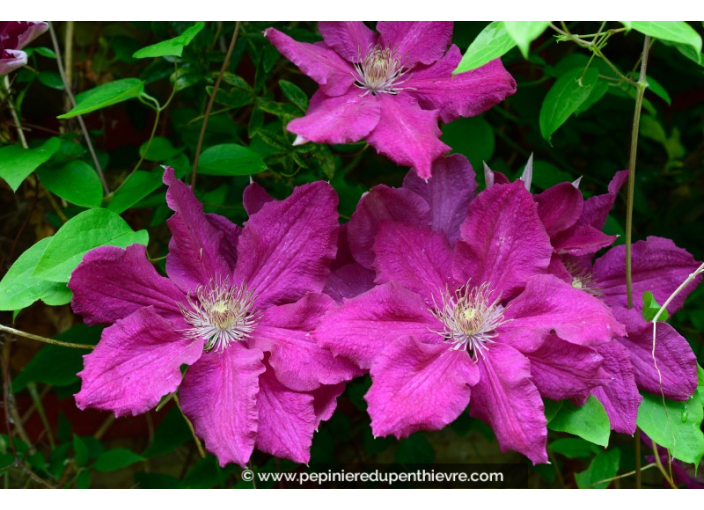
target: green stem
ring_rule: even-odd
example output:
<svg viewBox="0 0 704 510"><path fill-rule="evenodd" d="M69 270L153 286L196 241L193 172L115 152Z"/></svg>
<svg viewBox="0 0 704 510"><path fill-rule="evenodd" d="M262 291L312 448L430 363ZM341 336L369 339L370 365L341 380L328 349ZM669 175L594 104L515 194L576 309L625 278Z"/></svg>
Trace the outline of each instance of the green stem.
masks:
<svg viewBox="0 0 704 510"><path fill-rule="evenodd" d="M65 347L92 350L95 346L90 345L70 343L57 340L36 335L19 330L0 324L0 330L10 334L46 343Z"/></svg>
<svg viewBox="0 0 704 510"><path fill-rule="evenodd" d="M648 59L648 54L650 46L650 36L646 35L642 54L640 75L637 84L637 91L635 109L632 126L631 141L629 159L629 167L627 197L627 209L625 238L626 248L626 275L628 308L633 308L632 262L631 258L632 252L633 202L634 204L636 163L637 157L638 137L642 106L647 83L646 75Z"/></svg>

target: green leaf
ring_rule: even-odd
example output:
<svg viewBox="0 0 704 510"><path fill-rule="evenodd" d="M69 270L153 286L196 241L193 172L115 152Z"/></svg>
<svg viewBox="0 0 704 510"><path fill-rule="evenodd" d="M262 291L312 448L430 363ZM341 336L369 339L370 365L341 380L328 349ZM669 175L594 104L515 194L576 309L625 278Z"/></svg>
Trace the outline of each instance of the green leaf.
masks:
<svg viewBox="0 0 704 510"><path fill-rule="evenodd" d="M598 454L591 463L587 470L581 473L575 473L575 480L580 489L606 489L611 482L596 483L615 477L618 471L620 462L620 450L616 449L612 449Z"/></svg>
<svg viewBox="0 0 704 510"><path fill-rule="evenodd" d="M663 44L676 48L680 53L689 59L700 65L704 65L704 55L699 51L697 51L689 45L679 43L675 43L668 41L662 40Z"/></svg>
<svg viewBox="0 0 704 510"><path fill-rule="evenodd" d="M174 38L151 45L141 49L133 54L133 58L139 59L144 58L149 58L167 56L174 56L181 57L184 47L188 46L198 33L204 28L205 24L203 21L199 21L187 29L180 35Z"/></svg>
<svg viewBox="0 0 704 510"><path fill-rule="evenodd" d="M78 475L76 479L76 489L88 489L90 486L91 478L90 471L86 470L82 470Z"/></svg>
<svg viewBox="0 0 704 510"><path fill-rule="evenodd" d="M524 58L528 57L529 48L531 43L541 35L549 25L550 21L503 21L505 28L508 33L516 43L523 54Z"/></svg>
<svg viewBox="0 0 704 510"><path fill-rule="evenodd" d="M104 209L90 209L79 214L63 225L50 241L34 272L35 277L58 282L68 282L71 273L80 262L85 254L92 249L101 246L110 245L124 248L132 244L148 244L148 233L144 230L134 232L124 220L114 212Z"/></svg>
<svg viewBox="0 0 704 510"><path fill-rule="evenodd" d="M154 137L151 141L151 145L148 140L139 149L140 156L149 161L165 161L173 158L179 155L184 150L181 148L176 148L168 138L162 137Z"/></svg>
<svg viewBox="0 0 704 510"><path fill-rule="evenodd" d="M598 80L599 72L595 67L591 67L585 72L581 67L572 70L559 77L553 85L546 96L541 109L539 118L541 133L546 140L550 140L551 136L589 97ZM580 82L580 78L584 72L584 76Z"/></svg>
<svg viewBox="0 0 704 510"><path fill-rule="evenodd" d="M665 104L671 105L671 99L668 92L666 90L660 83L653 78L649 76L647 79L648 85L648 89L667 103ZM636 80L639 76L639 73L636 73Z"/></svg>
<svg viewBox="0 0 704 510"><path fill-rule="evenodd" d="M192 439L192 434L178 407L173 407L164 418L155 431L153 442L143 453L143 457L151 457L170 452L179 446Z"/></svg>
<svg viewBox="0 0 704 510"><path fill-rule="evenodd" d="M454 149L452 151L462 154L468 158L474 168L482 168L483 162L491 159L494 153L495 145L495 136L494 131L489 123L481 116L476 116L469 118L461 118L456 121L442 126L442 141Z"/></svg>
<svg viewBox="0 0 704 510"><path fill-rule="evenodd" d="M578 436L590 442L606 447L608 444L610 433L610 423L607 415L602 405L594 396L590 396L586 403L582 407L578 407L569 401L564 401L562 406L548 424L550 430L565 432Z"/></svg>
<svg viewBox="0 0 704 510"><path fill-rule="evenodd" d="M58 90L64 90L64 84L62 79L59 73L51 71L41 71L38 76L38 80L44 85L51 88Z"/></svg>
<svg viewBox="0 0 704 510"><path fill-rule="evenodd" d="M399 441L396 451L396 461L401 464L425 463L432 464L435 459L435 453L432 443L423 435L417 433Z"/></svg>
<svg viewBox="0 0 704 510"><path fill-rule="evenodd" d="M45 47L32 47L34 48L23 49L29 55L36 53L47 58L56 59L56 53L52 49Z"/></svg>
<svg viewBox="0 0 704 510"><path fill-rule="evenodd" d="M107 206L108 209L118 214L122 213L161 186L162 182L162 174L158 171L149 172L143 171L136 171L116 190Z"/></svg>
<svg viewBox="0 0 704 510"><path fill-rule="evenodd" d="M307 110L309 102L307 95L296 85L286 80L279 80L279 85L286 98L303 112Z"/></svg>
<svg viewBox="0 0 704 510"><path fill-rule="evenodd" d="M37 352L17 376L13 379L13 389L18 392L26 388L29 383L40 383L49 384L56 387L63 387L70 386L80 381L76 374L83 368L83 356L89 350L76 349L55 345L45 345ZM102 327L90 327L80 324L56 336L57 340L79 344L94 345L98 343L102 331Z"/></svg>
<svg viewBox="0 0 704 510"><path fill-rule="evenodd" d="M143 457L127 449L121 448L117 448L115 449L109 450L100 455L92 467L98 471L105 472L110 472L122 469L138 462L145 460Z"/></svg>
<svg viewBox="0 0 704 510"><path fill-rule="evenodd" d="M75 460L78 466L85 466L89 459L89 451L87 446L83 440L78 435L74 434L73 439L74 454Z"/></svg>
<svg viewBox="0 0 704 510"><path fill-rule="evenodd" d="M702 48L702 38L690 25L683 21L631 21L632 28L639 32L661 40L681 44L690 48L697 54L701 54Z"/></svg>
<svg viewBox="0 0 704 510"><path fill-rule="evenodd" d="M100 207L103 196L102 184L95 170L88 164L80 160L74 160L58 168L43 167L37 170L37 174L45 188L60 197L76 205L89 208Z"/></svg>
<svg viewBox="0 0 704 510"><path fill-rule="evenodd" d="M630 21L619 21L619 23L623 24L625 28L629 31L632 29L632 22Z"/></svg>
<svg viewBox="0 0 704 510"><path fill-rule="evenodd" d="M550 443L549 447L553 452L564 456L567 458L590 458L601 450L593 444L580 438L572 437L568 438L561 438Z"/></svg>
<svg viewBox="0 0 704 510"><path fill-rule="evenodd" d="M200 459L196 465L189 471L180 483L180 488L185 489L202 489L211 488L224 482L227 474L224 470L219 468L217 461L212 455L208 455L206 458Z"/></svg>
<svg viewBox="0 0 704 510"><path fill-rule="evenodd" d="M234 144L224 144L211 147L201 153L198 165L198 171L203 174L210 175L221 175L225 176L246 175L252 175L263 171L267 168L261 155L243 146Z"/></svg>
<svg viewBox="0 0 704 510"><path fill-rule="evenodd" d="M136 78L129 78L110 82L84 92L76 96L76 105L73 109L66 113L57 117L60 119L66 119L89 113L127 100L138 97L143 89L145 82Z"/></svg>
<svg viewBox="0 0 704 510"><path fill-rule="evenodd" d="M461 60L453 74L457 74L469 71L477 68L497 58L502 56L510 50L516 45L515 41L507 31L503 21L494 21L485 27L470 45Z"/></svg>
<svg viewBox="0 0 704 510"><path fill-rule="evenodd" d="M648 393L642 393L643 399L638 411L637 424L653 441L669 450L674 457L684 462L698 465L704 455L704 435L700 427L704 416L700 392L698 391L685 402L665 399L665 406L660 395L652 395Z"/></svg>
<svg viewBox="0 0 704 510"><path fill-rule="evenodd" d="M646 291L643 296L643 309L642 313L645 320L651 323L655 317L662 307L656 301L652 292ZM663 311L660 315L658 321L666 322L669 318L669 314L667 310L663 308Z"/></svg>
<svg viewBox="0 0 704 510"><path fill-rule="evenodd" d="M14 145L0 148L0 178L6 181L13 191L16 192L22 182L34 171L41 165L50 159L53 154L60 148L61 144L60 139L54 137L47 140L44 144L39 147L31 149L24 149L18 145Z"/></svg>
<svg viewBox="0 0 704 510"><path fill-rule="evenodd" d="M546 417L548 423L553 419L560 409L562 407L563 401L555 401L547 399L544 399L544 410Z"/></svg>
<svg viewBox="0 0 704 510"><path fill-rule="evenodd" d="M29 306L36 301L40 299L50 306L56 306L68 303L72 297L72 293L65 284L47 281L32 276L40 259L51 240L50 237L41 240L23 253L15 262L0 282L0 310L8 311L13 310L20 310Z"/></svg>

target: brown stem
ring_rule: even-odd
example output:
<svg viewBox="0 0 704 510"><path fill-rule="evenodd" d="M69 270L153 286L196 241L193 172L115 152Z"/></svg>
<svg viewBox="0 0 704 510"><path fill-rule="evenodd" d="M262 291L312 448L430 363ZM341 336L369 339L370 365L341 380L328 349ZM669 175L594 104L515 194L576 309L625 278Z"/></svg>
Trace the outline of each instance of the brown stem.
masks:
<svg viewBox="0 0 704 510"><path fill-rule="evenodd" d="M50 344L73 348L92 350L95 347L91 345L78 344L61 341L40 336L29 333L0 324L0 331L4 331L10 334L34 340Z"/></svg>
<svg viewBox="0 0 704 510"><path fill-rule="evenodd" d="M72 106L76 107L76 102L71 90L71 86L66 75L57 38L52 22L49 20L49 26L52 42L56 56L59 73ZM92 158L97 172L106 195L109 194L109 189L92 143L86 126L81 115L76 117L81 128L83 135Z"/></svg>
<svg viewBox="0 0 704 510"><path fill-rule="evenodd" d="M208 121L213 105L218 90L224 74L229 65L230 60L236 43L240 28L241 21L237 21L235 27L226 56L217 78L210 98L207 105L199 137L195 155L191 183L192 188L195 188L197 173L198 163L202 147L204 137Z"/></svg>

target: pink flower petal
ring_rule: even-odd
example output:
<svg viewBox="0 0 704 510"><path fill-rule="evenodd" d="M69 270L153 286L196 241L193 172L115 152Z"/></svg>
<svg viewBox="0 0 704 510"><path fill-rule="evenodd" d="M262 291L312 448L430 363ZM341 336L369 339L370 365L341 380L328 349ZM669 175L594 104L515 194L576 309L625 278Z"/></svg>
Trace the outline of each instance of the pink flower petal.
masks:
<svg viewBox="0 0 704 510"><path fill-rule="evenodd" d="M22 51L9 49L0 49L0 76L3 76L27 64L28 58L26 53Z"/></svg>
<svg viewBox="0 0 704 510"><path fill-rule="evenodd" d="M632 245L633 306L637 310L642 310L643 294L647 291L652 292L657 302L662 305L669 297L699 265L690 253L678 247L669 239L651 236L644 241L638 241ZM627 307L627 297L625 271L625 246L621 245L611 249L602 257L596 260L593 269L595 284L603 295L603 300L611 306ZM667 309L672 314L681 308L686 298L701 281L703 277L699 276L675 297Z"/></svg>
<svg viewBox="0 0 704 510"><path fill-rule="evenodd" d="M375 257L372 247L382 221L391 221L420 225L427 225L430 221L430 211L428 203L412 191L402 188L390 188L384 185L379 185L374 187L361 198L348 224L347 235L351 252L357 262L367 269L372 269Z"/></svg>
<svg viewBox="0 0 704 510"><path fill-rule="evenodd" d="M551 237L558 233L563 231L574 225L581 216L584 203L581 192L571 183L565 182L552 187L539 194L534 196L534 198L538 205L538 214L545 227L548 234Z"/></svg>
<svg viewBox="0 0 704 510"><path fill-rule="evenodd" d="M174 170L167 166L164 175L164 182L169 188L166 195L167 204L176 213L166 222L172 233L166 264L167 275L186 293L201 285L207 285L212 279L230 277L235 261L227 261L220 250L223 232L209 221L203 211L203 207L189 187L176 178Z"/></svg>
<svg viewBox="0 0 704 510"><path fill-rule="evenodd" d="M322 386L310 393L314 396L314 409L316 417L316 428L320 423L320 422L329 420L332 416L336 408L337 402L337 398L342 395L345 389L345 383L339 383L341 384L326 386Z"/></svg>
<svg viewBox="0 0 704 510"><path fill-rule="evenodd" d="M476 287L487 282L492 289L504 299L509 298L522 288L529 277L544 272L548 267L553 249L544 228L537 214L535 202L520 180L512 184L493 186L480 193L470 206L469 214L461 227L463 242L457 243L453 270L455 279L462 284L470 279Z"/></svg>
<svg viewBox="0 0 704 510"><path fill-rule="evenodd" d="M275 199L268 194L264 188L255 182L251 182L245 189L243 195L243 205L247 213L250 217L257 213L267 202L275 201Z"/></svg>
<svg viewBox="0 0 704 510"><path fill-rule="evenodd" d="M603 248L611 246L618 236L610 236L590 226L579 225L575 225L566 230L555 235L552 239L552 243L556 253L577 256L590 255Z"/></svg>
<svg viewBox="0 0 704 510"><path fill-rule="evenodd" d="M112 246L99 247L87 253L77 268L73 271L68 286L73 292L72 307L75 313L81 315L86 324L110 324L124 318L146 306L153 306L159 314L179 325L183 325L182 315L178 307L178 303L185 301L185 295L172 281L159 275L152 264L147 261L145 245L134 244L124 249Z"/></svg>
<svg viewBox="0 0 704 510"><path fill-rule="evenodd" d="M395 49L407 68L419 63L429 65L441 58L452 41L453 22L443 21L381 21L377 23L376 29L380 34L380 43L386 48Z"/></svg>
<svg viewBox="0 0 704 510"><path fill-rule="evenodd" d="M203 342L187 338L173 328L172 324L158 315L152 306L136 311L103 331L101 340L93 351L84 357L84 369L78 374L82 380L81 391L74 396L79 409L94 408L114 412L116 417L143 413L155 407L163 396L176 391L181 381L180 365L190 365L197 361L203 352Z"/></svg>
<svg viewBox="0 0 704 510"><path fill-rule="evenodd" d="M213 351L204 355L188 369L179 391L181 408L192 423L198 436L202 438L207 449L215 454L222 466L232 462L244 467L249 460L257 440L258 420L257 400L260 389L260 375L264 373L263 354L260 350L247 348L245 344L237 342L232 344L221 353Z"/></svg>
<svg viewBox="0 0 704 510"><path fill-rule="evenodd" d="M479 370L467 352L450 350L448 344L425 344L412 337L404 336L387 346L376 359L371 369L372 385L365 398L369 404L368 411L372 419L371 426L375 437L394 434L398 439L419 430L439 430L456 419L466 408L470 399L470 387L478 382Z"/></svg>
<svg viewBox="0 0 704 510"><path fill-rule="evenodd" d="M525 455L534 463L548 463L546 448L547 430L543 403L538 391L531 379L530 362L521 354L506 344L496 343L490 346L485 359L480 358L478 365L482 376L477 385L472 388L472 404L470 408L470 415L478 418L489 424L495 433L502 451L513 450Z"/></svg>
<svg viewBox="0 0 704 510"><path fill-rule="evenodd" d="M307 464L310 458L310 450L313 434L318 424L318 420L314 411L314 398L312 394L294 391L287 388L279 382L271 369L267 369L260 379L257 403L259 415L259 425L256 440L256 445L259 450L281 458L287 458L296 462Z"/></svg>
<svg viewBox="0 0 704 510"><path fill-rule="evenodd" d="M338 225L337 205L338 199L336 193L328 183L320 181L297 187L291 196L282 201L270 202L247 221L238 245L238 258L234 281L244 281L256 295L256 305L260 310L275 304L297 300L308 292L321 292L329 273L329 265L335 256Z"/></svg>
<svg viewBox="0 0 704 510"><path fill-rule="evenodd" d="M323 385L332 385L351 379L359 373L353 363L342 358L334 358L331 352L317 343L311 333L318 325L323 314L335 308L335 303L331 298L322 294L308 294L296 303L272 307L265 311L253 334L256 347L271 352L269 362L279 380L288 388L299 391L312 391Z"/></svg>
<svg viewBox="0 0 704 510"><path fill-rule="evenodd" d="M421 178L427 179L431 177L431 166L434 160L450 151L450 148L439 140L441 132L437 124L437 112L422 109L414 98L409 95L401 93L394 96L382 93L376 96L381 106L380 122L367 138L367 142L379 152L400 165L410 166L415 168Z"/></svg>
<svg viewBox="0 0 704 510"><path fill-rule="evenodd" d="M482 113L516 92L516 83L512 76L507 72L499 59L494 60L479 68L453 76L453 72L457 67L462 57L458 46L452 45L444 57L429 67L410 74L408 81L400 86L408 88L408 93L417 99L422 108L429 110L438 110L441 121L447 124L461 117L472 117Z"/></svg>
<svg viewBox="0 0 704 510"><path fill-rule="evenodd" d="M669 324L660 321L657 326L655 344L655 361L653 357L653 330L652 323L646 322L639 311L616 307L613 312L619 320L627 325L628 335L617 340L628 349L635 372L637 387L656 395L664 394L666 398L676 400L687 400L697 388L697 359L689 343Z"/></svg>
<svg viewBox="0 0 704 510"><path fill-rule="evenodd" d="M344 356L355 362L360 368L368 369L377 355L388 345L401 336L411 335L429 343L440 340L439 334L431 333L430 329L440 330L442 326L431 314L428 306L420 296L395 283L391 283L378 286L368 292L348 301L342 306L328 313L323 319L321 325L314 334L320 344L330 349L335 356Z"/></svg>
<svg viewBox="0 0 704 510"><path fill-rule="evenodd" d="M453 253L445 234L438 232L434 232L427 228L410 226L397 223L382 222L374 247L376 258L375 266L377 273L376 283L384 283L394 281L419 294L431 305L434 298L439 302L448 289L453 292L457 286L451 275Z"/></svg>
<svg viewBox="0 0 704 510"><path fill-rule="evenodd" d="M431 219L431 228L436 231L444 232L453 246L460 237L460 226L468 214L469 205L476 195L477 186L475 173L466 157L460 154L454 154L435 161L432 168L432 178L428 180L422 180L414 170L409 171L404 179L403 187L412 191L422 197L430 205ZM424 225L417 222L418 226Z"/></svg>
<svg viewBox="0 0 704 510"><path fill-rule="evenodd" d="M609 418L612 430L622 433L631 435L635 434L638 408L642 399L637 387L634 374L634 368L630 360L630 356L627 349L616 341L595 346L596 350L603 358L602 370L612 378L611 382L602 386L595 388L592 393L602 404Z"/></svg>
<svg viewBox="0 0 704 510"><path fill-rule="evenodd" d="M375 286L375 275L374 271L367 269L356 263L351 263L332 271L326 283L323 293L329 295L338 303L342 303L344 300L353 298L371 289Z"/></svg>
<svg viewBox="0 0 704 510"><path fill-rule="evenodd" d="M600 370L603 360L596 350L588 347L573 344L563 340L554 335L549 335L536 351L522 353L529 359L533 381L542 396L555 401L583 396L587 396L594 387L611 382L610 378Z"/></svg>
<svg viewBox="0 0 704 510"><path fill-rule="evenodd" d="M287 130L306 139L317 143L338 144L353 143L365 138L379 123L381 106L377 98L372 95L365 95L360 89L353 87L347 92L335 97L330 97L320 90L313 95L305 116L294 119L287 126Z"/></svg>
<svg viewBox="0 0 704 510"><path fill-rule="evenodd" d="M326 44L349 62L356 63L360 62L366 55L369 49L374 47L377 37L374 31L370 29L361 21L318 21L318 27Z"/></svg>
<svg viewBox="0 0 704 510"><path fill-rule="evenodd" d="M585 201L583 212L579 222L581 224L593 227L598 230L602 230L606 222L609 213L614 204L620 189L627 180L628 176L628 170L624 170L616 173L608 187L608 193L591 197Z"/></svg>
<svg viewBox="0 0 704 510"><path fill-rule="evenodd" d="M286 35L273 28L264 31L265 36L279 51L283 55L297 66L300 70L319 84L322 91L329 96L339 96L346 93L356 80L354 67L329 48L324 44L314 44L298 42Z"/></svg>
<svg viewBox="0 0 704 510"><path fill-rule="evenodd" d="M504 316L508 321L499 328L502 340L521 350L533 350L540 344L543 337L553 330L560 338L576 344L585 345L594 345L607 342L616 336L625 335L625 329L614 317L609 307L598 299L583 291L575 288L552 275L538 275L528 280L524 291L510 302Z"/></svg>

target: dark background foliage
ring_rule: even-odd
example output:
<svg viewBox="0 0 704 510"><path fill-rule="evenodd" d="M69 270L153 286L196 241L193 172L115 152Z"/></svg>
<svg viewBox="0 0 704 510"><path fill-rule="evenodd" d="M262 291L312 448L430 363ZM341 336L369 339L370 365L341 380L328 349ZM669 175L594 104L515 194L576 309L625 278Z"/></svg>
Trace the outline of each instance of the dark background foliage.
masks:
<svg viewBox="0 0 704 510"><path fill-rule="evenodd" d="M78 390L82 351L4 337L6 403L0 425L0 483L7 487L246 487L236 466L220 469L212 455L201 460L189 429L173 402L143 416L115 420L106 413L76 410L72 395ZM84 116L111 191L117 190L136 166L146 172L144 184L131 192L122 216L134 230L149 229L149 255L156 259L166 255L169 234L164 222L169 214L160 182L161 164L171 164L181 176L190 175L204 112L235 24L208 22L180 57L134 59L135 50L181 34L192 22L76 23L74 27L70 74L74 94L126 77L145 80L147 93L164 105L176 84L175 98L160 116L149 151L145 153L155 120L155 112L134 98ZM634 102L631 91L609 85L603 97L572 117L546 141L539 130L539 114L545 96L558 75L587 63L591 54L569 42L556 43L550 29L533 43L527 61L515 47L502 60L518 82L518 93L481 116L443 126L443 141L470 159L483 189L482 161L516 179L532 152L535 160L533 191L582 177L581 188L587 196L604 192L614 172L627 167ZM399 185L407 169L395 165L362 143L347 146L291 145L294 137L283 129L289 120L303 114L316 85L273 48L261 34L271 23L246 21L242 26L229 67L218 93L203 142L204 150L222 144L238 144L252 151L256 165L265 162L266 169L251 177L276 196L286 197L295 185L320 179L330 180L340 195L342 222L349 218L360 195L375 184ZM633 240L652 235L668 237L702 261L704 254L704 69L659 40L652 48L647 75L657 83L646 92L639 147ZM345 467L359 463L527 463L518 454L501 454L489 427L465 415L441 432L418 433L404 440L372 437L363 397L369 384L368 377L349 384L336 413L314 437L313 462ZM50 171L76 160L94 166L75 119L57 120L69 108L48 33L33 44L28 66L10 75L13 97L31 148L56 135L62 147L46 165ZM47 190L40 172L27 178L16 193L0 182L0 275L4 275L18 256L84 209ZM594 470L594 481L635 469L635 439L612 433L608 453L576 437L550 431L551 465L527 467L522 486L576 487L574 474ZM16 315L0 311L0 322L36 334L81 343L96 343L101 331L83 326L68 305L50 307L39 301ZM249 175L211 175L218 171L198 175L196 193L208 212L217 212L240 224L247 219L240 200ZM704 288L697 290L672 322L689 341L702 364L704 360ZM625 73L635 68L642 49L643 35L633 32L613 35L603 52ZM275 24L297 40L320 41L315 22ZM0 146L17 143L17 133L5 100L0 103ZM454 42L464 51L486 22L455 23ZM607 224L607 232L624 234L626 197L623 191ZM284 472L298 467L256 452L251 463L257 469ZM660 486L663 479L655 470L644 472L644 485ZM580 34L598 31L599 23L567 24ZM63 49L67 23L55 24ZM633 477L625 477L611 486L633 486ZM8 435L8 421L19 458L16 462Z"/></svg>

